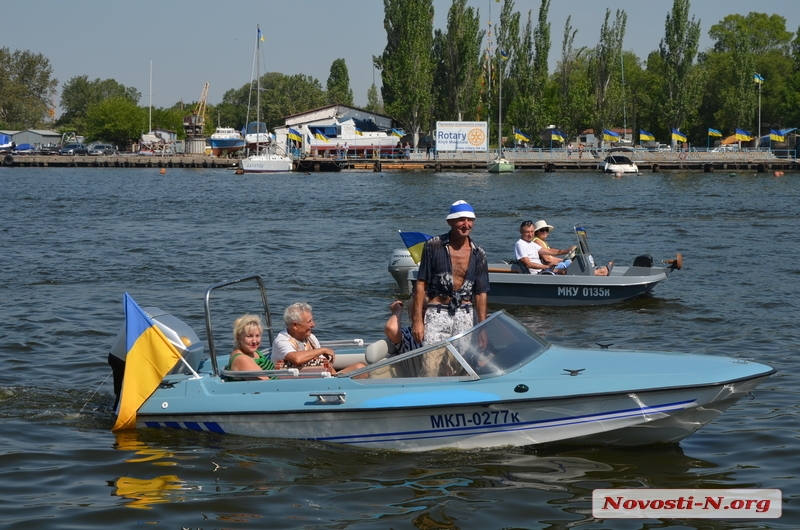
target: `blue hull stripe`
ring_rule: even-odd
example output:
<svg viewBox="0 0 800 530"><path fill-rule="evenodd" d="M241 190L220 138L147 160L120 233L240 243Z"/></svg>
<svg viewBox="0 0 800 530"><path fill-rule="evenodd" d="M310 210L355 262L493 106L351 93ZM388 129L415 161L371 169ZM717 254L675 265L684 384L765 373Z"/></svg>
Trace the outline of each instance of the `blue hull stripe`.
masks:
<svg viewBox="0 0 800 530"><path fill-rule="evenodd" d="M629 409L617 411L586 415L501 425L462 427L446 429L411 431L388 433L309 438L309 440L327 441L346 444L384 443L388 441L405 441L419 439L427 439L457 437L472 433L487 434L542 429L571 425L576 425L614 419L621 419L643 415L667 412L684 409L688 405L695 402L694 399L680 402L664 404L659 406Z"/></svg>
<svg viewBox="0 0 800 530"><path fill-rule="evenodd" d="M464 427L460 427L411 431L306 438L308 440L324 441L345 444L363 444L459 437L472 434L488 434L543 429L629 418L643 415L669 412L687 408L696 400L687 400L650 407L640 407L615 411L526 422ZM184 428L197 431L204 431L225 434L224 429L216 422L183 422L183 426L178 422L148 422L144 425L153 428L167 427L177 429Z"/></svg>

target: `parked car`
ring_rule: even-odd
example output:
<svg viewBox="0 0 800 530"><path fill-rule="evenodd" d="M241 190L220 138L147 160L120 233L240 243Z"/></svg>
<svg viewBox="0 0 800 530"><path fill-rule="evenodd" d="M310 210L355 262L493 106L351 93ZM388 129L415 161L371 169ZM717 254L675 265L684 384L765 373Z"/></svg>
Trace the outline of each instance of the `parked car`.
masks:
<svg viewBox="0 0 800 530"><path fill-rule="evenodd" d="M670 152L673 150L672 149L671 145L665 144L658 144L658 145L655 149L656 151L661 152Z"/></svg>
<svg viewBox="0 0 800 530"><path fill-rule="evenodd" d="M91 156L96 156L111 155L115 154L115 150L113 145L109 144L95 144L89 148L88 154Z"/></svg>
<svg viewBox="0 0 800 530"><path fill-rule="evenodd" d="M63 146L59 151L59 155L88 155L88 150L85 144L81 143L70 143Z"/></svg>
<svg viewBox="0 0 800 530"><path fill-rule="evenodd" d="M738 145L731 144L727 144L725 145L721 145L715 148L711 149L710 153L711 152L734 152L738 151Z"/></svg>

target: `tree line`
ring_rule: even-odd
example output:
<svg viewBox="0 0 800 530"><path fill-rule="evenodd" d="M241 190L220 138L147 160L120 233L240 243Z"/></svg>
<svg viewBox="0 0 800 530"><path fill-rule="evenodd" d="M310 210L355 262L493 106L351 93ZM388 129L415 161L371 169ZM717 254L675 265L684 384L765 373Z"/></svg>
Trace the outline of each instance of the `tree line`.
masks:
<svg viewBox="0 0 800 530"><path fill-rule="evenodd" d="M597 131L628 126L636 140L641 129L667 142L673 130L681 131L693 143L706 144L709 127L730 134L742 128L757 136L759 89L762 133L800 125L800 34L787 31L785 17L756 12L727 15L707 32L715 44L705 51L699 51L700 21L690 15L690 0L675 0L664 22L664 33L658 47L643 58L625 48L626 12L606 10L595 47L575 47L576 32L568 16L562 32L560 55L554 72L548 72L548 58L551 47L550 0L542 0L537 14L530 10L525 16L515 9L514 0L503 0L498 24L481 31L479 10L467 6L466 0L453 0L444 30L433 30L433 0L384 0L387 43L383 54L373 60L382 73L382 96L387 112L415 135L433 128L437 120L481 120L496 126L499 90L502 81L502 136L513 138L516 128L530 135L539 143L539 132L553 123L571 139L588 128Z"/></svg>
<svg viewBox="0 0 800 530"><path fill-rule="evenodd" d="M372 60L381 74L382 87L370 86L366 110L390 116L417 141L425 132L433 130L436 121L472 120L489 121L495 138L499 107L502 111L503 137L513 137L516 128L531 136L535 145L540 131L553 123L571 139L587 128L599 131L626 126L637 134L641 128L666 142L674 129L683 132L693 144L706 144L709 127L730 135L737 128L757 134L760 95L761 132L800 126L800 35L787 30L784 16L754 12L728 15L707 30L714 44L708 50L699 51L700 21L690 15L690 0L675 0L664 22L664 33L657 49L642 57L624 47L627 16L624 10L606 11L595 47L575 47L576 32L568 16L561 33L559 59L553 72L547 67L553 39L549 17L550 0L541 0L538 12L519 13L513 0L502 0L498 22L482 29L480 10L467 6L467 0L452 0L445 28L433 30L433 0L384 0L385 49ZM57 84L48 59L40 54L0 48L0 129L21 129L48 126L122 144L138 137L150 127L176 130L181 138L183 118L198 104L178 102L170 108L149 109L140 105L141 93L116 82L77 76L64 83L59 103L63 112L57 120L53 119ZM334 60L325 86L313 76L268 72L261 77L260 118L271 128L283 124L284 117L333 103L354 105L345 59ZM239 128L255 119L254 82L226 91L219 105L207 105L206 132L210 135L217 124ZM502 82L502 106L497 100ZM764 83L754 83L756 73Z"/></svg>

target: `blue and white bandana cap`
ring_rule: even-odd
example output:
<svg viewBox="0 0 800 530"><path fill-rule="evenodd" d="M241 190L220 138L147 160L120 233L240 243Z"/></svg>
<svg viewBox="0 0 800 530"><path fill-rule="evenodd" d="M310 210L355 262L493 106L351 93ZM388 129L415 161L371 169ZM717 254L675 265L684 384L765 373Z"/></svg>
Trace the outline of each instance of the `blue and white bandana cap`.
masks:
<svg viewBox="0 0 800 530"><path fill-rule="evenodd" d="M448 220L463 218L468 218L475 219L476 217L472 206L465 201L459 200L452 204L449 211L449 215L445 218Z"/></svg>

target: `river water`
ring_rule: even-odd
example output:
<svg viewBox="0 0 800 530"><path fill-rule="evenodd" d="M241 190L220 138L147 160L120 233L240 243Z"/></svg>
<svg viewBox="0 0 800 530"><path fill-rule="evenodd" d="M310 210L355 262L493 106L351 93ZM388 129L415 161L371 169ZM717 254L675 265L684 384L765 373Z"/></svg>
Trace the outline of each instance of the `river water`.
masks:
<svg viewBox="0 0 800 530"><path fill-rule="evenodd" d="M601 174L518 172L512 174L403 172L251 176L220 169L152 169L0 168L0 422L0 526L7 528L131 528L142 523L164 528L772 528L800 528L799 390L800 382L798 324L800 291L798 231L799 174L658 173L614 179ZM704 429L677 445L636 449L524 448L403 454L303 442L216 436L209 433L146 430L111 434L113 397L106 355L123 320L121 296L127 290L142 307L157 306L190 323L203 338L202 295L210 283L256 273L265 277L275 323L287 304L303 299L314 305L318 338L378 338L398 289L386 269L392 249L402 247L397 229L442 234L449 204L459 199L470 201L478 215L473 235L493 261L511 256L521 220L543 218L556 227L550 238L555 247L573 245L572 224L585 225L596 261L629 264L639 254L648 253L661 261L682 252L685 266L657 287L650 298L606 308L515 308L509 312L552 342L573 346L678 350L749 358L776 368L778 373ZM622 487L687 488L777 488L783 490L783 517L764 521L720 520L594 520L591 515L591 490Z"/></svg>

